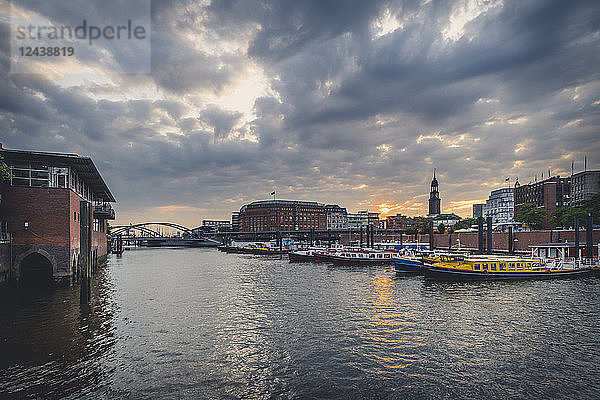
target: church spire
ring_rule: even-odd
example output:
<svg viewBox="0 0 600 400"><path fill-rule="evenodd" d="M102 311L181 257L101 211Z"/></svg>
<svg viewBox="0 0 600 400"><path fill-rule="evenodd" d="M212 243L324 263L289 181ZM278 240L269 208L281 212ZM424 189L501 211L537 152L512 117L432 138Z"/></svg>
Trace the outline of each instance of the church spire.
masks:
<svg viewBox="0 0 600 400"><path fill-rule="evenodd" d="M440 204L441 200L439 196L438 182L436 176L436 168L434 168L433 174L433 178L431 184L430 194L429 201L429 216L433 216L441 214L441 208Z"/></svg>

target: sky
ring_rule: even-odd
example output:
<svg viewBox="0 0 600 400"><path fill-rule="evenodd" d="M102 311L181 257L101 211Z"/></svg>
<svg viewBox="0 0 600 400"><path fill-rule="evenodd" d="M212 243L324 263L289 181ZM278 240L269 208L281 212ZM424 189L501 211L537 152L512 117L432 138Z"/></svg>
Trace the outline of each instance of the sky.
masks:
<svg viewBox="0 0 600 400"><path fill-rule="evenodd" d="M123 50L98 42L66 60L42 60L24 73L11 71L11 13L58 23L70 16L81 19L80 1L15 1L0 0L0 140L5 148L75 153L92 158L117 200L115 224L161 221L199 227L203 219L227 219L245 203L267 199L274 190L277 198L338 204L353 212L367 209L385 214L425 215L433 168L439 181L442 211L470 217L473 203L483 203L492 190L513 185L517 176L521 185L551 175L569 176L573 161L575 172L583 170L585 156L588 169L600 169L600 5L599 1L489 0L437 1L432 0L382 1L347 0L291 1L152 1L148 17L150 51L146 73L122 73L133 66L144 67L144 49ZM95 18L136 15L136 8L104 2L94 11Z"/></svg>

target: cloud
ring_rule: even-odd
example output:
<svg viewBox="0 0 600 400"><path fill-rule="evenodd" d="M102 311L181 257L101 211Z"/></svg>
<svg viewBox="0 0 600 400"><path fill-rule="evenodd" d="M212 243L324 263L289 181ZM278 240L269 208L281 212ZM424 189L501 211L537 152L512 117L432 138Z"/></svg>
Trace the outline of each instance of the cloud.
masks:
<svg viewBox="0 0 600 400"><path fill-rule="evenodd" d="M470 199L486 199L490 190L503 186L505 176L518 177L523 184L541 170L569 171L572 158L581 168L584 154L588 153L588 168L598 168L600 113L599 46L600 6L597 2L513 1L480 2L372 1L274 1L263 3L240 1L169 1L152 3L152 73L148 75L119 75L93 52L80 59L94 72L85 79L73 79L61 70L30 75L8 73L9 45L0 45L0 130L4 147L77 153L91 156L120 202L116 205L119 222L137 222L165 209L174 222L198 226L203 218L225 218L244 203L268 197L273 189L282 197L337 203L351 210L368 208L412 215L426 213L426 198L433 168L437 167L443 210L456 209L468 215ZM78 14L75 7L55 8L42 1L27 1L23 7L54 19ZM99 15L109 16L114 10L102 9ZM0 29L9 32L6 22Z"/></svg>

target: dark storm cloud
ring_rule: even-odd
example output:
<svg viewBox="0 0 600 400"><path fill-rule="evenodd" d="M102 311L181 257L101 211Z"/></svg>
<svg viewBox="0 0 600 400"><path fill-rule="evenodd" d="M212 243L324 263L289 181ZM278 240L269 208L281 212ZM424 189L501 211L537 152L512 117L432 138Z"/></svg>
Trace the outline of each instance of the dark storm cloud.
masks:
<svg viewBox="0 0 600 400"><path fill-rule="evenodd" d="M238 112L225 111L213 104L212 104L207 106L207 108L200 113L200 119L204 121L213 127L213 131L215 138L226 138L231 132L233 128L242 116L244 114Z"/></svg>
<svg viewBox="0 0 600 400"><path fill-rule="evenodd" d="M600 124L600 45L600 6L597 2L527 1L479 2L484 9L473 14L463 28L465 34L447 38L443 34L466 2L382 1L212 1L206 8L193 1L159 1L152 3L152 75L114 75L109 65L103 70L113 83L92 82L62 87L49 75L17 75L3 72L0 88L0 127L5 147L74 152L92 156L119 200L124 215L138 208L177 204L190 206L209 205L215 214L198 217L223 217L246 202L265 197L275 188L282 196L340 203L352 210L371 201L370 194L394 192L395 198L372 198L376 201L402 202L427 192L433 166L438 168L444 203L486 197L489 193L483 182L503 182L505 176L520 176L522 181L551 165L554 171L570 167L570 157L581 158L583 153L600 154L597 136ZM254 99L253 116L212 99L230 94L235 83L245 80L252 64L263 70L271 90ZM27 1L29 8L58 19L76 10ZM395 32L374 36L374 22L386 15L398 21ZM9 47L2 45L0 58L6 66ZM112 10L98 10L109 17ZM353 190L365 183L368 189Z"/></svg>

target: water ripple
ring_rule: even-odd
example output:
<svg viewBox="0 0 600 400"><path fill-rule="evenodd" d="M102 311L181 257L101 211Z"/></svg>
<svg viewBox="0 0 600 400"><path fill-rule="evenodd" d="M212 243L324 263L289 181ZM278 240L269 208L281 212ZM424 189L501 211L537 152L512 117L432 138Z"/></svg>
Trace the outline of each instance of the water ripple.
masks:
<svg viewBox="0 0 600 400"><path fill-rule="evenodd" d="M87 309L80 309L77 287L36 294L2 294L3 304L13 305L0 309L0 398L205 398L209 399L274 398L360 399L365 398L597 398L600 356L600 278L538 282L436 283L415 276L397 277L390 268L333 267L321 264L291 264L283 259L219 253L213 250L134 249L115 259L94 278L93 305Z"/></svg>

